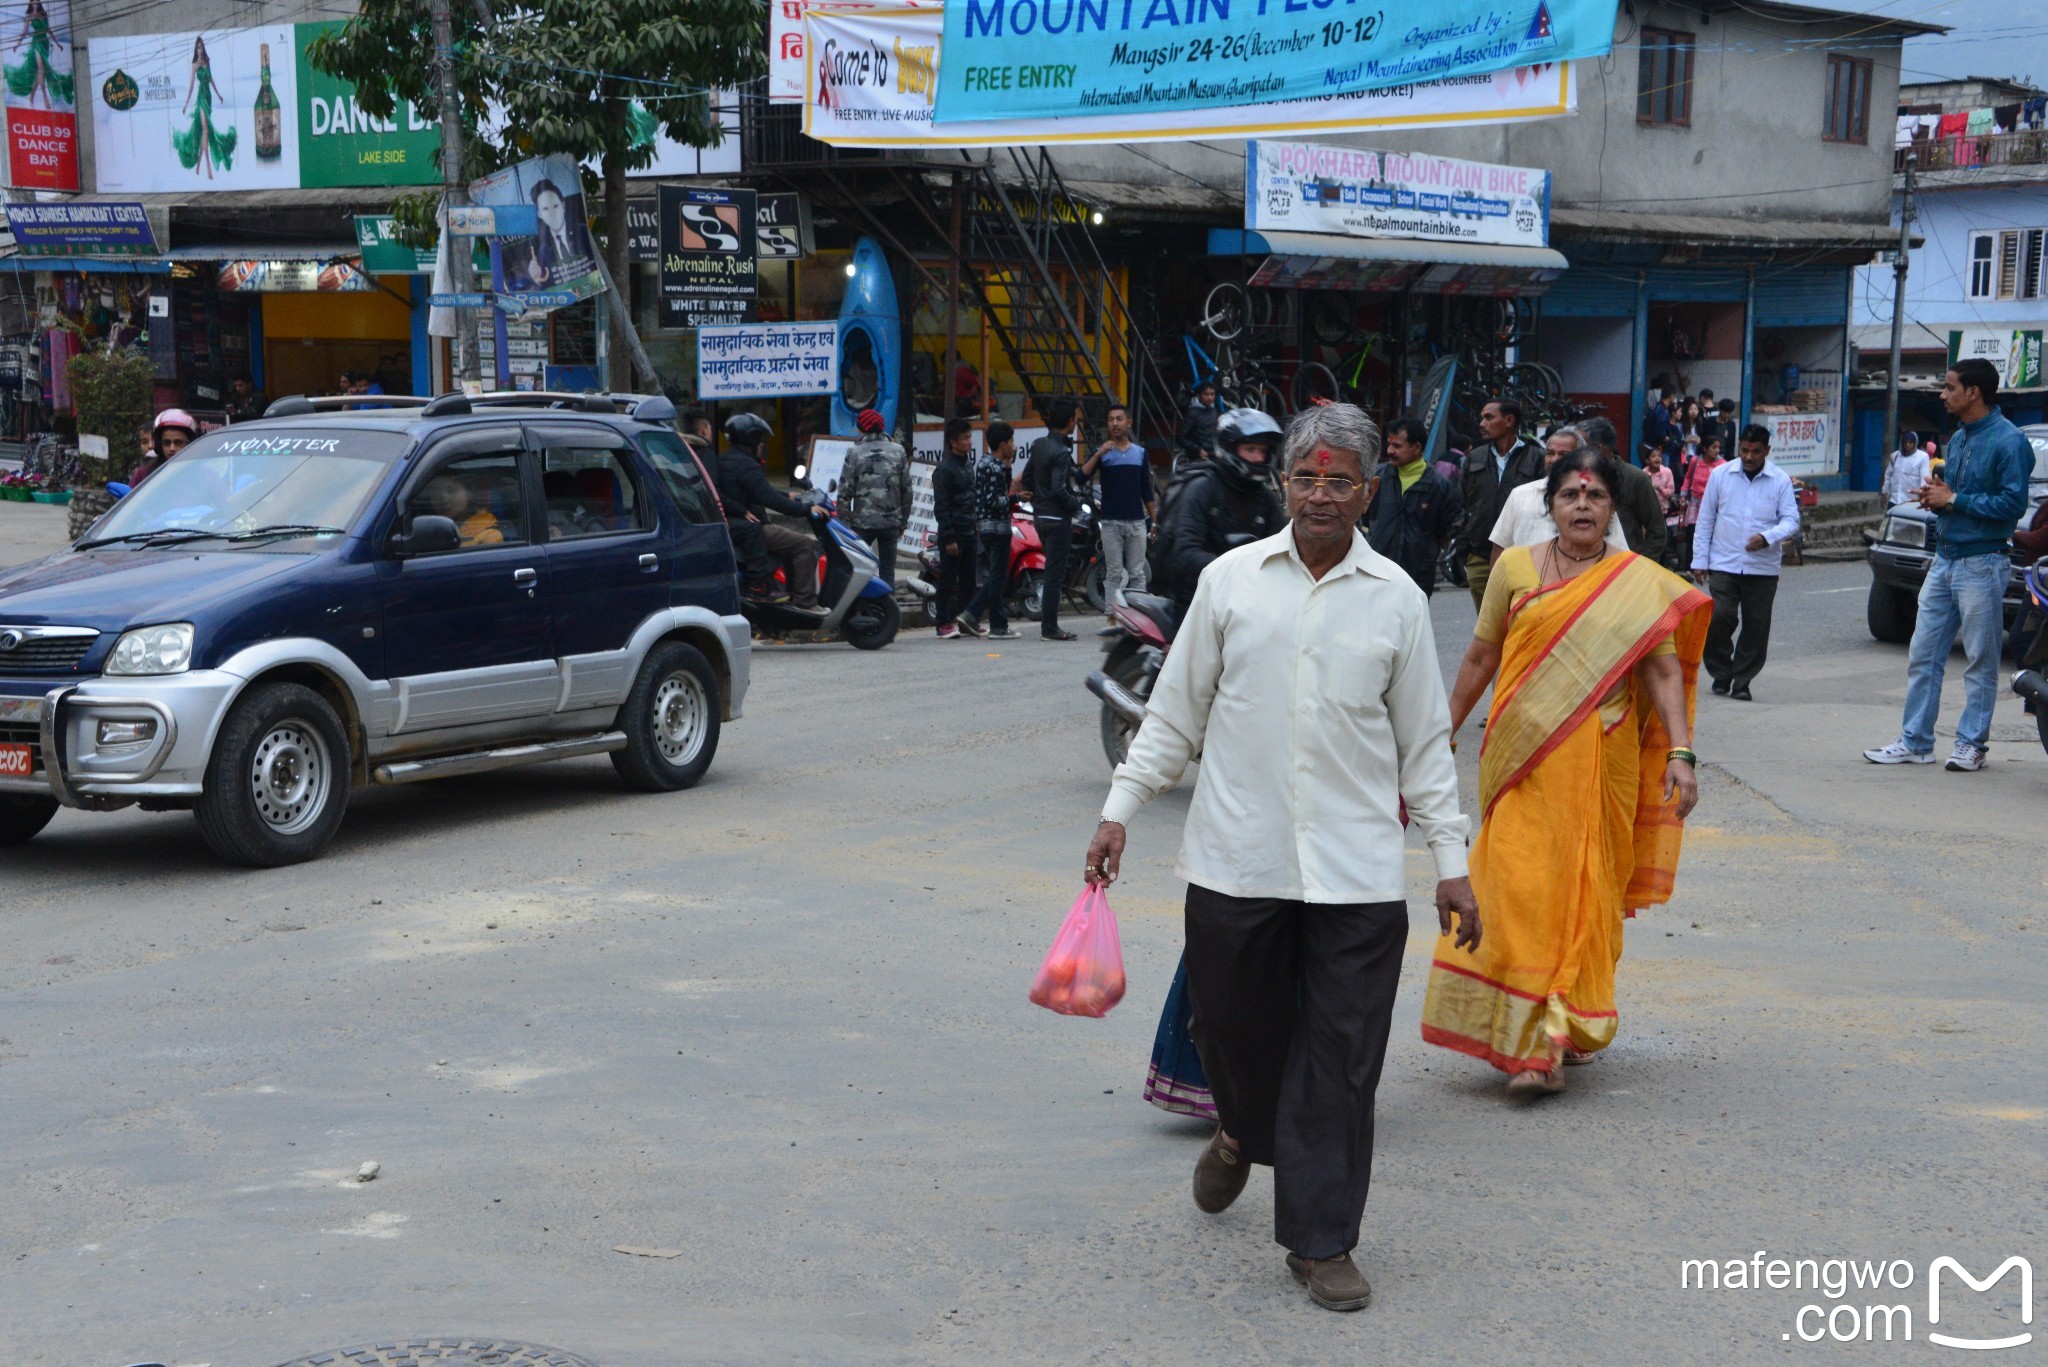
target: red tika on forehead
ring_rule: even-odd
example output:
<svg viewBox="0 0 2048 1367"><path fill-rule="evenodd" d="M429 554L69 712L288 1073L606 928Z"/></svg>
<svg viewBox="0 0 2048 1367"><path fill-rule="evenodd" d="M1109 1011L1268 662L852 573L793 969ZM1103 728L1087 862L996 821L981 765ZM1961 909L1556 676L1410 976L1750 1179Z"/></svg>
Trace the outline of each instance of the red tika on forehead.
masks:
<svg viewBox="0 0 2048 1367"><path fill-rule="evenodd" d="M1319 467L1327 467L1330 463L1332 459L1332 453L1326 449L1318 448L1316 455L1316 461Z"/></svg>

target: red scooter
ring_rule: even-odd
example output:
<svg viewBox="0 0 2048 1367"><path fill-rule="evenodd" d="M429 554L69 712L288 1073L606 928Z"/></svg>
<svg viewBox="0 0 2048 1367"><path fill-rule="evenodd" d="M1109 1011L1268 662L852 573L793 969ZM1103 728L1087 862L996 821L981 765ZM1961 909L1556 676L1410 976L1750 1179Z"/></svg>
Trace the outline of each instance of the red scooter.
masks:
<svg viewBox="0 0 2048 1367"><path fill-rule="evenodd" d="M1036 620L1046 559L1028 504L1014 497L1010 502L1011 553L1005 607L1011 619ZM934 534L928 532L916 555L923 577L907 581L907 586L920 597L927 623L938 626L937 584L941 552Z"/></svg>

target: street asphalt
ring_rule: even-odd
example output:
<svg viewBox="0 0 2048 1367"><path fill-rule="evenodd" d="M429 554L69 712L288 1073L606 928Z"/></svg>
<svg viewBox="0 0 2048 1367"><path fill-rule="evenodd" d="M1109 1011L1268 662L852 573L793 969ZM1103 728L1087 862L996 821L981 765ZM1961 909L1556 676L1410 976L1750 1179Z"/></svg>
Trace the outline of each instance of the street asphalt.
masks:
<svg viewBox="0 0 2048 1367"><path fill-rule="evenodd" d="M1055 1017L1025 1001L1030 976L1072 898L1108 775L1084 678L1095 643L941 641L915 630L879 654L836 646L759 649L752 691L705 784L683 795L628 796L601 758L358 795L332 852L312 865L255 874L217 866L186 815L66 813L0 865L0 1361L85 1367L144 1362L269 1367L324 1349L440 1333L534 1340L612 1367L692 1363L1737 1362L1808 1355L1802 1306L1908 1305L1916 1346L1860 1349L1870 1360L1924 1348L1929 1261L1949 1254L1981 1276L2011 1253L2048 1272L2043 1226L2048 852L2026 835L2048 792L2048 760L2013 698L2002 695L1988 770L1878 769L1857 754L1897 733L1905 653L1864 633L1863 565L1789 569L1756 703L1701 698L1702 789L1672 904L1630 923L1619 978L1621 1036L1560 1098L1514 1106L1491 1068L1421 1043L1417 1018L1433 937L1427 856L1410 848L1412 936L1380 1103L1376 1179L1358 1257L1376 1292L1371 1309L1344 1317L1315 1308L1283 1269L1266 1173L1220 1218L1193 1208L1188 1177L1207 1132L1140 1099L1155 1024L1182 939L1173 858L1186 797L1170 794L1138 817L1115 905L1129 962L1129 998L1104 1021ZM1748 1260L1905 1259L1911 1290L1681 1289L1683 1259ZM1939 1330L1983 1337L2023 1332L2012 1293L1970 1295L1950 1279ZM1470 598L1448 589L1432 605L1447 676L1472 627ZM58 531L0 518L0 563ZM1942 721L1945 755L1960 698L1958 656ZM1479 746L1460 754L1469 802Z"/></svg>

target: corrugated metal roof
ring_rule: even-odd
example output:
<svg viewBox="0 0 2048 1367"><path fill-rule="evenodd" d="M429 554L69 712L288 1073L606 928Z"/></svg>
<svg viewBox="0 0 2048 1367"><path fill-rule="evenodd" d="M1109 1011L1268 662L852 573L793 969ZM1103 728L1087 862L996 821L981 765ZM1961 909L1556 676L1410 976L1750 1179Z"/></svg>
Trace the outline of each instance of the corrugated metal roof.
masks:
<svg viewBox="0 0 2048 1367"><path fill-rule="evenodd" d="M1601 209L1558 207L1551 212L1553 230L1562 230L1567 236L1707 243L1757 247L1854 248L1882 249L1897 246L1898 230L1886 224L1815 220L1756 220L1707 215L1638 213Z"/></svg>

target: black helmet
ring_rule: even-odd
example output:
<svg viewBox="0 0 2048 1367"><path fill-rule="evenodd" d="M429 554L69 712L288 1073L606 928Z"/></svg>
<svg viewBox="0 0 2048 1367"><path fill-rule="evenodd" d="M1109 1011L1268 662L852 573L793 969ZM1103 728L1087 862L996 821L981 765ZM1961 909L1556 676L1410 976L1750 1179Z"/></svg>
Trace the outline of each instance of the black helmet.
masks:
<svg viewBox="0 0 2048 1367"><path fill-rule="evenodd" d="M773 434L773 428L766 420L755 414L741 411L729 418L724 425L724 431L729 445L755 450Z"/></svg>
<svg viewBox="0 0 2048 1367"><path fill-rule="evenodd" d="M1226 412L1218 422L1216 456L1219 469L1242 483L1251 484L1267 479L1279 456L1284 434L1276 419L1260 409L1241 407ZM1239 444L1249 440L1262 441L1270 447L1268 463L1256 467L1238 453Z"/></svg>

